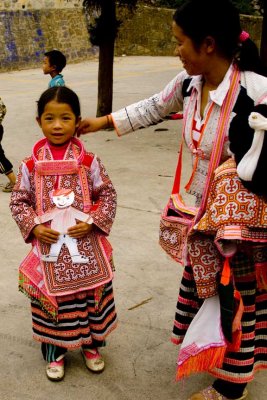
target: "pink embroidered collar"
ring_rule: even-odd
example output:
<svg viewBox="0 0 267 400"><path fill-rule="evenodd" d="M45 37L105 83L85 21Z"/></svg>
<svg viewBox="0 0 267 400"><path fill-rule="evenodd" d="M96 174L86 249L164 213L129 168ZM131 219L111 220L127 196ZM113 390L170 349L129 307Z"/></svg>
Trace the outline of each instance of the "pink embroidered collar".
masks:
<svg viewBox="0 0 267 400"><path fill-rule="evenodd" d="M59 160L43 160L43 155L45 150L48 149L51 153L50 147L46 138L39 140L34 146L33 149L32 154L36 169L38 175L58 175L73 174L78 173L79 167L82 163L85 154L85 150L83 145L81 141L73 137L66 148L64 158L68 151L69 147L75 145L80 149L77 151L73 151L74 155L77 158L70 160L61 159ZM40 156L40 149L43 148L44 150Z"/></svg>

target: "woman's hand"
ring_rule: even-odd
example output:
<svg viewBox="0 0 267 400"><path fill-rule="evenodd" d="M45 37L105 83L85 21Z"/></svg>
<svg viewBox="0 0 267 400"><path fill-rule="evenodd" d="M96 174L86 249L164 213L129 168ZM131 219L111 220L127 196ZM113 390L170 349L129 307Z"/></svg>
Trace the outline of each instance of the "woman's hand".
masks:
<svg viewBox="0 0 267 400"><path fill-rule="evenodd" d="M78 127L76 132L77 136L78 137L84 134L92 132L96 132L96 131L110 127L112 122L111 117L103 116L104 117L92 118L87 118L81 121Z"/></svg>
<svg viewBox="0 0 267 400"><path fill-rule="evenodd" d="M52 244L57 242L59 237L60 233L56 231L49 228L42 224L38 224L40 225L35 226L32 231L33 234L40 242L48 244Z"/></svg>
<svg viewBox="0 0 267 400"><path fill-rule="evenodd" d="M88 234L93 228L93 224L89 224L85 222L79 222L74 226L69 228L67 232L67 233L70 237L78 239L82 238Z"/></svg>

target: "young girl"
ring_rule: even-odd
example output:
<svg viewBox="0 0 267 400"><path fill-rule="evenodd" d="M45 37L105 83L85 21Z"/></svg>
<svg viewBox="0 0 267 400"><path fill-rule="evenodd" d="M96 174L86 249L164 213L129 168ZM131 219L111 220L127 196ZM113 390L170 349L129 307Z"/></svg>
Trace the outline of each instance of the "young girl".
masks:
<svg viewBox="0 0 267 400"><path fill-rule="evenodd" d="M25 242L32 244L32 249L20 266L19 288L31 299L33 338L40 342L44 359L48 362L46 370L47 377L55 382L64 378L64 357L68 349L81 349L87 368L94 372L101 372L104 368L104 361L97 349L105 344L106 337L116 326L117 322L112 285L112 248L106 238L110 231L116 213L116 192L104 167L97 156L85 150L82 143L73 137L80 122L80 106L78 96L67 87L54 87L45 91L39 99L37 121L45 137L34 145L32 154L21 163L16 184L12 194L10 206L12 214L20 229Z"/></svg>

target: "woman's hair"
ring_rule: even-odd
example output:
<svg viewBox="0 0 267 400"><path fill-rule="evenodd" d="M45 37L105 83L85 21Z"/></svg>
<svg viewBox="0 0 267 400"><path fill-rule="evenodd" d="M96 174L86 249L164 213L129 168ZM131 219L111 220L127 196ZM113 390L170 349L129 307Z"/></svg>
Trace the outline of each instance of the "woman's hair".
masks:
<svg viewBox="0 0 267 400"><path fill-rule="evenodd" d="M230 60L233 59L241 71L249 70L260 74L265 75L265 70L260 59L258 50L255 43L249 38L241 42L240 37L242 30L238 11L230 0L187 0L174 12L173 20L193 42L196 48L199 48L203 41L208 36L213 37L219 50L222 55Z"/></svg>
<svg viewBox="0 0 267 400"><path fill-rule="evenodd" d="M37 103L37 115L40 119L44 111L46 104L54 100L58 102L59 103L64 103L68 104L71 108L76 117L76 118L80 117L81 112L80 111L80 104L79 99L76 93L67 87L64 86L60 87L53 87L48 89L44 92L42 94L39 99Z"/></svg>

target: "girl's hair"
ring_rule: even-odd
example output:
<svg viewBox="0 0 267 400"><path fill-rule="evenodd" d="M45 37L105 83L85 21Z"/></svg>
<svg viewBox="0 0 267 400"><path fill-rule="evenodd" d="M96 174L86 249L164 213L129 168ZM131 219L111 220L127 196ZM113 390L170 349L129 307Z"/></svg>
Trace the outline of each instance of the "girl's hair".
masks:
<svg viewBox="0 0 267 400"><path fill-rule="evenodd" d="M265 70L260 59L258 50L255 43L249 38L241 43L239 38L242 31L239 14L236 8L230 0L187 0L174 12L173 20L193 42L196 48L199 48L203 41L208 36L213 37L219 50L222 55L229 59L233 59L241 71L249 70L260 74L265 75Z"/></svg>
<svg viewBox="0 0 267 400"><path fill-rule="evenodd" d="M79 99L76 93L67 87L63 86L61 87L53 87L48 89L44 92L43 92L41 96L37 103L37 114L39 118L41 117L44 111L46 104L54 100L58 102L59 103L64 103L68 104L71 108L76 117L76 118L80 117L81 112L80 111L80 104Z"/></svg>

